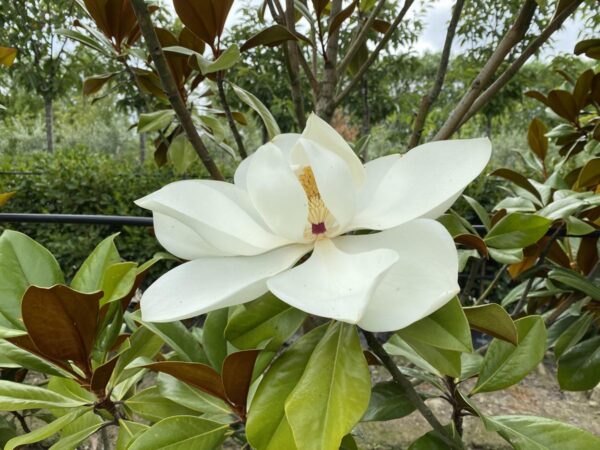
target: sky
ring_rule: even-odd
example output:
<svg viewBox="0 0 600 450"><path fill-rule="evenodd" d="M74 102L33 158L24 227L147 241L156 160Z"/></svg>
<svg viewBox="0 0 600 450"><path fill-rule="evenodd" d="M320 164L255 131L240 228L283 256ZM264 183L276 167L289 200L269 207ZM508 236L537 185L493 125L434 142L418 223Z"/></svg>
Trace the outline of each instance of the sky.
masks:
<svg viewBox="0 0 600 450"><path fill-rule="evenodd" d="M441 51L445 37L445 32L455 0L417 0L409 12L409 14L421 9L421 5L430 4L424 16L423 20L425 24L424 30L419 39L414 46L413 50L420 54L428 51L432 52ZM583 25L579 20L570 19L564 24L563 28L554 34L552 45L545 44L541 53L544 59L549 58L559 53L572 52L575 45L578 40L578 34ZM237 12L243 2L236 0L233 7L232 13L229 18L228 25L240 20L240 16ZM453 47L453 53L462 52L456 41ZM251 0L253 3L260 4L261 0ZM165 1L170 4L170 0Z"/></svg>
<svg viewBox="0 0 600 450"><path fill-rule="evenodd" d="M420 53L427 51L441 51L444 42L446 27L451 15L451 11L455 1L453 0L438 0L433 2L433 7L429 8L424 18L425 29L416 45L415 50ZM576 20L570 19L562 26L564 27L553 35L553 41L552 45L545 45L542 50L542 57L548 57L558 53L572 52L578 39L578 31L582 25ZM455 45L453 51L454 53L461 50ZM428 2L420 0L417 3L423 4Z"/></svg>

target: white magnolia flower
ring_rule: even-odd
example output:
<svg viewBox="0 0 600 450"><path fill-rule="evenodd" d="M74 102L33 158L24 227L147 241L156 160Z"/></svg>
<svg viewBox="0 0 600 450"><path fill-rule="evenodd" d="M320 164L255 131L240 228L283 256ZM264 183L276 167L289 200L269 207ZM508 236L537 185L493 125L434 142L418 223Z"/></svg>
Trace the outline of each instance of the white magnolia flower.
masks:
<svg viewBox="0 0 600 450"><path fill-rule="evenodd" d="M433 220L448 209L472 180L482 171L490 158L491 146L488 139L442 141L425 144L403 156L396 154L380 158L363 165L343 138L323 120L312 114L302 135L283 134L264 145L239 165L232 183L204 180L190 180L175 182L137 201L138 205L153 211L156 237L169 252L189 261L168 272L146 290L141 301L142 319L151 322L165 322L188 318L213 310L250 301L270 291L283 301L307 313L356 324L369 331L389 331L403 328L437 310L458 293L457 273L458 263L457 252L451 236L442 225ZM377 230L372 234L348 234L354 230Z"/></svg>

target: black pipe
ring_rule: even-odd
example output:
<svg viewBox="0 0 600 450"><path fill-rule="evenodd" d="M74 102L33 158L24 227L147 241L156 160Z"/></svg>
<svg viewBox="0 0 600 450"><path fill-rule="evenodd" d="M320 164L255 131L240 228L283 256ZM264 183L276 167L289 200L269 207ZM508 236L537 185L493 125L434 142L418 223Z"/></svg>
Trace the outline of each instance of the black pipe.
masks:
<svg viewBox="0 0 600 450"><path fill-rule="evenodd" d="M40 214L18 213L0 213L0 223L51 223L74 224L103 225L126 226L144 226L149 227L153 225L153 221L151 217L122 216L112 215L86 215L64 214Z"/></svg>
<svg viewBox="0 0 600 450"><path fill-rule="evenodd" d="M100 225L127 226L142 226L149 227L153 226L153 221L151 217L128 216L108 215L87 215L65 214L41 214L19 213L0 213L0 223L49 223ZM485 235L485 226L476 224L471 226L481 235ZM600 229L585 235L587 237L600 237ZM585 237L565 234L566 232L561 232L558 237ZM548 234L552 234L554 230L549 230Z"/></svg>
<svg viewBox="0 0 600 450"><path fill-rule="evenodd" d="M40 172L22 171L0 171L0 175L41 175L44 173Z"/></svg>

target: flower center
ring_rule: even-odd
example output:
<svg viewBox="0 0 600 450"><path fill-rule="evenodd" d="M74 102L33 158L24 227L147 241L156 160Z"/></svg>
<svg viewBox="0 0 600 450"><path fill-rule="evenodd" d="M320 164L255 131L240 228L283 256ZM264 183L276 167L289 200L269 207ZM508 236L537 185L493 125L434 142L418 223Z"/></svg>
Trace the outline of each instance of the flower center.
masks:
<svg viewBox="0 0 600 450"><path fill-rule="evenodd" d="M308 220L311 225L310 234L317 236L324 234L327 230L325 223L329 215L329 211L325 205L322 199L315 180L314 174L311 167L304 167L298 176L300 182L308 198Z"/></svg>

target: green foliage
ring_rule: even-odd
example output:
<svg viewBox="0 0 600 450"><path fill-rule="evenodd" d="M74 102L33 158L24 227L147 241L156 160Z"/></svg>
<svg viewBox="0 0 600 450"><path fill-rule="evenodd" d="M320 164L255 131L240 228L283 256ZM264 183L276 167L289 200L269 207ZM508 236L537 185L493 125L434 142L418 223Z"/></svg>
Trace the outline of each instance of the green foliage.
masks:
<svg viewBox="0 0 600 450"><path fill-rule="evenodd" d="M52 213L63 214L108 214L141 216L146 213L132 202L178 177L166 168L158 170L150 164L144 165L107 155L74 151L57 152L52 158L44 153L37 152L20 155L0 154L0 171L32 171L34 175L0 176L0 191L14 190L18 192L5 207L4 212ZM0 224L4 229L12 228L25 233L48 247L57 258L69 278L73 276L75 268L101 239L114 232L119 232L119 246L124 257L130 260L146 260L162 249L146 227L128 227L118 228L96 225L66 225Z"/></svg>

